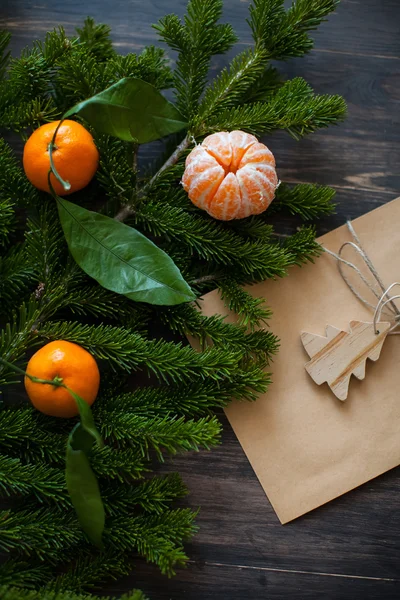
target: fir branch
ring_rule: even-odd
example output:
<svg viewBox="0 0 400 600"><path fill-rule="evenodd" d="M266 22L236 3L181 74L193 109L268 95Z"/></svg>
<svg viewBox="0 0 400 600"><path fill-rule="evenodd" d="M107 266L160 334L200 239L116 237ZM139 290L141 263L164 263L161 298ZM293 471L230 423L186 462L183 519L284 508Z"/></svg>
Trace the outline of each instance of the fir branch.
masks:
<svg viewBox="0 0 400 600"><path fill-rule="evenodd" d="M65 476L64 472L44 464L24 464L18 459L0 455L0 491L3 495L10 496L14 494L27 495L35 495L41 503L44 500L50 500L63 505L68 504L65 492Z"/></svg>
<svg viewBox="0 0 400 600"><path fill-rule="evenodd" d="M193 307L189 305L184 306L167 309L159 315L161 320L165 320L173 331L177 331L182 335L188 335L199 340L203 348L210 343L215 347L231 348L233 350L238 347L243 348L243 359L254 358L254 352L259 352L261 360L276 353L277 347L277 341L276 337L266 331L259 332L260 334L257 338L257 347L254 346L254 340L252 334L246 335L246 327L226 322L218 315L207 317L203 315Z"/></svg>
<svg viewBox="0 0 400 600"><path fill-rule="evenodd" d="M4 562L0 566L0 579L1 583L0 588L0 597L4 600L5 596L3 595L1 590L4 590L7 585L29 588L38 587L46 583L51 578L52 570L50 566L38 561L31 561L27 562L12 558Z"/></svg>
<svg viewBox="0 0 400 600"><path fill-rule="evenodd" d="M24 206L34 206L39 200L39 195L37 190L28 182L20 164L10 146L6 143L4 139L0 137L0 198L4 199L8 199L15 204L18 198L18 204Z"/></svg>
<svg viewBox="0 0 400 600"><path fill-rule="evenodd" d="M66 552L74 546L83 541L83 534L73 512L65 514L47 508L35 511L0 511L0 549L6 552L15 551L20 555L35 556L40 559L46 557L46 562L55 564L59 559L57 553Z"/></svg>
<svg viewBox="0 0 400 600"><path fill-rule="evenodd" d="M60 58L70 52L75 44L75 40L71 41L67 38L63 27L60 26L52 31L46 33L44 42L38 41L34 42L32 52L24 51L26 56L34 56L42 58L45 62L48 68L54 68Z"/></svg>
<svg viewBox="0 0 400 600"><path fill-rule="evenodd" d="M213 262L217 265L234 266L246 275L257 273L256 278L261 277L261 273L266 277L283 276L291 261L286 254L275 246L265 243L261 240L245 240L228 229L222 230L219 224L209 218L188 213L184 210L176 207L163 205L162 210L160 204L149 202L140 207L136 212L134 216L135 223L140 224L143 229L157 235L167 234L171 238L187 245L201 257Z"/></svg>
<svg viewBox="0 0 400 600"><path fill-rule="evenodd" d="M276 129L285 129L296 139L313 132L320 128L325 127L343 120L346 114L346 104L341 96L321 95L313 95L312 90L304 80L299 77L285 83L271 101L266 103L258 102L226 110L208 121L207 126L207 131L242 129L251 133L260 135L271 132Z"/></svg>
<svg viewBox="0 0 400 600"><path fill-rule="evenodd" d="M313 258L320 256L323 250L319 243L315 239L315 228L311 226L312 227L303 227L295 234L285 239L284 245L286 249L290 251L294 258L294 263L300 266L308 262L314 262Z"/></svg>
<svg viewBox="0 0 400 600"><path fill-rule="evenodd" d="M35 129L44 123L53 121L61 117L61 113L52 98L36 98L28 102L12 104L6 107L1 115L1 123L2 127L11 129L19 134L28 128Z"/></svg>
<svg viewBox="0 0 400 600"><path fill-rule="evenodd" d="M140 508L147 513L155 513L160 515L167 509L174 500L182 498L186 496L188 491L181 478L176 472L162 477L154 477L136 485L131 484L117 488L112 485L102 485L102 497L107 513L113 516L131 515L133 510Z"/></svg>
<svg viewBox="0 0 400 600"><path fill-rule="evenodd" d="M27 292L32 289L33 285L37 281L35 268L32 264L31 257L27 251L26 246L22 244L14 246L8 253L0 257L0 301L2 308L3 315L9 316L10 311L15 309L15 298L19 297L21 301L25 298Z"/></svg>
<svg viewBox="0 0 400 600"><path fill-rule="evenodd" d="M100 431L107 443L114 443L116 447L130 445L138 450L146 459L150 459L150 450L154 451L159 461L163 462L163 450L172 456L181 451L198 451L201 447L209 449L219 443L221 425L215 417L204 417L197 420L186 420L182 417L178 418L172 414L150 418L119 410L109 413L108 419L100 424Z"/></svg>
<svg viewBox="0 0 400 600"><path fill-rule="evenodd" d="M139 416L143 415L147 417L158 416L165 416L173 414L191 417L204 414L209 414L212 410L226 406L232 397L252 400L256 397L255 392L265 391L268 381L268 376L263 372L252 367L245 370L238 367L229 379L218 381L208 380L178 385L170 385L166 387L144 387L128 393L109 398L99 398L96 403L95 412L97 421L103 422L110 411L125 411Z"/></svg>
<svg viewBox="0 0 400 600"><path fill-rule="evenodd" d="M53 75L56 62L64 55L69 53L73 45L66 37L63 28L47 33L44 43L36 42L30 50L24 50L20 58L12 60L10 64L9 75L0 85L0 123L3 123L7 111L14 105L23 111L23 105L32 103L39 97L45 99L50 91L49 82Z"/></svg>
<svg viewBox="0 0 400 600"><path fill-rule="evenodd" d="M219 113L232 107L237 106L245 95L264 72L266 55L262 50L256 51L249 49L244 51L233 59L229 69L223 69L220 74L207 89L203 99L199 107L192 132L194 136L201 135L204 130L204 123L207 124L210 119L215 118Z"/></svg>
<svg viewBox="0 0 400 600"><path fill-rule="evenodd" d="M4 31L0 31L0 80L3 79L7 68L10 57L10 51L8 51L8 47L10 42L11 36L9 32Z"/></svg>
<svg viewBox="0 0 400 600"><path fill-rule="evenodd" d="M59 339L65 339L81 345L89 350L96 358L108 360L110 367L130 371L144 365L162 380L185 381L194 377L202 378L207 377L219 379L229 375L231 371L235 369L242 355L241 350L231 351L211 347L201 354L189 347L184 347L179 344L170 343L161 341L149 341L136 334L121 328L109 326L91 326L67 322L50 322L41 327L40 334L43 340L49 341Z"/></svg>
<svg viewBox="0 0 400 600"><path fill-rule="evenodd" d="M114 57L115 55L110 37L111 29L108 25L102 24L96 24L93 18L87 17L82 28L76 28L79 38L78 37L79 43L83 45L87 51L91 54L100 62L104 62Z"/></svg>
<svg viewBox="0 0 400 600"><path fill-rule="evenodd" d="M230 25L222 24L216 24L222 15L222 0L191 0L188 4L184 25L176 15L168 15L162 19L154 26L162 38L171 48L179 52L174 76L178 108L186 118L192 119L197 111L198 103L206 83L210 60L211 56L225 52L236 42L237 38Z"/></svg>
<svg viewBox="0 0 400 600"><path fill-rule="evenodd" d="M70 285L65 297L65 308L74 315L92 315L96 317L108 318L114 320L123 321L126 327L138 330L145 328L148 320L150 318L149 311L146 306L141 306L131 301L123 296L119 295L97 285L87 284L85 276L81 280L75 281L73 286Z"/></svg>
<svg viewBox="0 0 400 600"><path fill-rule="evenodd" d="M116 450L108 445L101 449L93 449L91 455L91 466L98 477L105 478L122 482L130 481L141 478L148 470L148 464L145 458L139 450L133 449L126 449Z"/></svg>
<svg viewBox="0 0 400 600"><path fill-rule="evenodd" d="M69 107L104 90L109 84L106 78L105 69L105 65L99 62L95 56L87 52L84 46L77 46L74 51L63 57L63 60L59 62L55 84L55 94L57 105L63 112Z"/></svg>
<svg viewBox="0 0 400 600"><path fill-rule="evenodd" d="M7 409L0 411L0 425L8 429L0 429L0 445L3 449L7 448L8 453L29 462L46 460L49 464L64 465L65 457L65 450L68 434L68 430L55 433L50 428L49 420L42 421L38 413L29 406L17 409ZM147 465L141 452L135 450L127 449L116 451L106 445L103 449L92 449L91 463L94 470L99 477L123 481L140 478L146 471ZM37 488L46 485L39 478ZM50 476L49 490L53 481ZM53 472L54 478L57 479L57 473Z"/></svg>
<svg viewBox="0 0 400 600"><path fill-rule="evenodd" d="M56 464L64 461L65 450L65 446L67 435L63 435L44 428L44 424L38 412L34 410L32 406L27 405L17 409L11 408L3 409L0 413L0 447L9 454L20 457L27 462L34 460L46 461L50 464Z"/></svg>
<svg viewBox="0 0 400 600"><path fill-rule="evenodd" d="M121 548L127 551L134 545L137 549L148 561L156 562L163 574L174 575L174 567L185 565L187 557L182 548L182 540L189 538L198 530L193 524L195 514L190 510L184 508L166 512L162 515L148 515L131 518L121 517L114 519L110 527L104 534L105 542L109 544L111 548Z"/></svg>
<svg viewBox="0 0 400 600"><path fill-rule="evenodd" d="M8 199L0 199L0 246L5 244L8 240L10 234L13 230L16 223L14 207L14 203Z"/></svg>
<svg viewBox="0 0 400 600"><path fill-rule="evenodd" d="M110 199L117 199L119 203L125 203L131 200L132 194L132 190L136 185L136 173L133 171L128 159L128 144L110 136L98 133L95 137L95 142L100 154L100 158L99 169L96 175L98 181L105 191Z"/></svg>
<svg viewBox="0 0 400 600"><path fill-rule="evenodd" d="M12 319L0 332L0 356L10 363L18 361L22 358L29 347L35 344L35 339L34 327L40 316L40 312L36 302L33 300L26 304L21 304L18 313L14 313ZM0 364L0 386L17 382L16 376L15 372L3 364Z"/></svg>
<svg viewBox="0 0 400 600"><path fill-rule="evenodd" d="M282 78L277 69L267 64L264 68L263 72L242 97L242 103L263 102L268 101L280 88L284 83Z"/></svg>
<svg viewBox="0 0 400 600"><path fill-rule="evenodd" d="M107 62L105 74L111 82L115 82L125 77L134 77L139 78L153 85L160 90L167 89L173 86L173 75L168 63L163 49L152 46L147 46L139 55L131 53L124 56L116 55Z"/></svg>
<svg viewBox="0 0 400 600"><path fill-rule="evenodd" d="M334 11L340 0L295 0L288 11L284 11L283 0L253 0L250 10L250 18L248 22L252 30L253 36L257 47L261 47L267 51L269 59L282 60L303 55L311 50L314 44L312 39L307 35L308 31L315 30L330 12Z"/></svg>
<svg viewBox="0 0 400 600"><path fill-rule="evenodd" d="M104 542L111 552L131 552L133 547L150 561L157 563L163 573L170 575L174 574L174 567L183 565L188 560L182 548L182 541L192 536L197 529L193 524L195 513L188 509L167 510L161 515L151 513L134 517L119 516L110 521L104 533ZM0 516L0 549L7 551L13 550L20 554L32 555L42 559L46 556L46 561L55 565L62 559L62 552L66 558L80 546L84 545L83 535L75 516L47 509L35 511L1 511Z"/></svg>
<svg viewBox="0 0 400 600"><path fill-rule="evenodd" d="M222 299L226 301L229 309L237 314L240 322L243 326L248 327L252 330L263 325L271 318L272 314L269 308L267 307L263 298L254 297L247 291L246 291L231 278L225 278L219 282L218 286L221 292Z"/></svg>
<svg viewBox="0 0 400 600"><path fill-rule="evenodd" d="M12 586L0 585L0 595L3 600L116 600L116 597L104 596L101 597L86 593L84 595L70 591L61 592L57 590L50 590L43 589L38 591ZM122 595L119 600L150 600L139 590L134 590Z"/></svg>
<svg viewBox="0 0 400 600"><path fill-rule="evenodd" d="M241 219L228 221L223 224L224 228L237 234L244 238L261 241L267 243L271 242L273 231L273 227L265 222L265 218L261 216L251 216L245 219Z"/></svg>
<svg viewBox="0 0 400 600"><path fill-rule="evenodd" d="M335 206L332 201L336 193L335 190L329 187L310 184L300 184L292 186L282 183L276 191L276 197L270 208L270 213L282 210L288 210L291 215L298 215L305 220L311 220L320 215L328 215L334 212Z"/></svg>
<svg viewBox="0 0 400 600"><path fill-rule="evenodd" d="M17 202L19 206L26 206L35 204L39 197L37 190L28 182L21 167L9 145L0 136L0 245L6 243L10 233L14 230L17 223L14 212Z"/></svg>
<svg viewBox="0 0 400 600"><path fill-rule="evenodd" d="M77 553L72 564L69 565L67 571L59 575L45 586L41 593L57 592L57 599L63 596L62 591L65 590L69 593L72 591L80 592L86 589L97 587L103 582L107 580L116 580L124 576L129 574L132 568L132 558L128 555L120 552L107 549L97 556L88 556L85 552ZM86 595L82 600L86 600Z"/></svg>
<svg viewBox="0 0 400 600"><path fill-rule="evenodd" d="M54 201L46 199L41 205L37 212L30 217L27 221L27 227L25 235L26 243L26 248L37 271L38 280L43 284L46 293L58 283L60 279L60 271L65 272L65 267L60 266L67 255L67 249L65 240L60 223L58 219L57 210Z"/></svg>

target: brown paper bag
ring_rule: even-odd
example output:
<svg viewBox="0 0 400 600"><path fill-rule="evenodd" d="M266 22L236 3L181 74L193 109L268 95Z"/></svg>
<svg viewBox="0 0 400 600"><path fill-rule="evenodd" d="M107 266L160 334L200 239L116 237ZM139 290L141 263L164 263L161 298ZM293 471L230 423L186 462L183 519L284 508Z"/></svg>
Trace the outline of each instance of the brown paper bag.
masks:
<svg viewBox="0 0 400 600"><path fill-rule="evenodd" d="M264 297L274 313L270 323L272 331L281 339L281 349L272 366L273 382L268 391L253 404L235 401L226 409L226 414L262 486L283 524L337 497L400 464L400 336L387 337L378 363L367 361L366 376L362 382L351 377L348 399L343 403L335 397L326 384L318 387L303 368L308 359L300 340L301 330L324 335L327 323L347 331L350 319L372 321L373 311L364 306L351 292L340 277L335 259L325 253L316 263L290 270L290 276L281 280L264 282L247 288L255 296ZM385 284L400 280L400 198L352 222L354 228ZM344 241L351 239L348 229L344 226L320 238L319 242L336 253ZM217 291L204 296L202 310L205 315L229 314Z"/></svg>

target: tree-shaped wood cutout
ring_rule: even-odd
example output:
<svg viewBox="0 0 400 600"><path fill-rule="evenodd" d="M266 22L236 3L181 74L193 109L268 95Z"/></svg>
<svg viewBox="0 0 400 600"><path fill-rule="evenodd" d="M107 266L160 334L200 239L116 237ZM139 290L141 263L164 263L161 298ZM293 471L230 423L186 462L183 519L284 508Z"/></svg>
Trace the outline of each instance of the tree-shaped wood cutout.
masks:
<svg viewBox="0 0 400 600"><path fill-rule="evenodd" d="M336 397L343 401L347 398L351 374L361 380L365 378L366 359L375 361L379 358L383 344L391 326L390 322L378 322L375 331L373 323L369 323L351 320L349 332L343 331L329 325L326 328L326 337L306 332L301 332L301 339L304 347L311 359L305 366L308 373L319 386L326 381Z"/></svg>

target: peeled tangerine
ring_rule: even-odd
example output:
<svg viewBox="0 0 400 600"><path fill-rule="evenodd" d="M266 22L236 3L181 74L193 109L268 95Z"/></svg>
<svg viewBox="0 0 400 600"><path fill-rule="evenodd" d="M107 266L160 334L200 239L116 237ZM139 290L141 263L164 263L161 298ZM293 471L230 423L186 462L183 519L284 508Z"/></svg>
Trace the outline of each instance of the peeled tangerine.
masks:
<svg viewBox="0 0 400 600"><path fill-rule="evenodd" d="M205 138L201 145L197 145L187 157L185 170L182 181L183 186L191 201L200 208L205 210L213 217L220 220L240 219L260 213L267 209L274 197L278 183L278 179L275 168L275 160L271 151L254 136L241 131L215 133Z"/></svg>

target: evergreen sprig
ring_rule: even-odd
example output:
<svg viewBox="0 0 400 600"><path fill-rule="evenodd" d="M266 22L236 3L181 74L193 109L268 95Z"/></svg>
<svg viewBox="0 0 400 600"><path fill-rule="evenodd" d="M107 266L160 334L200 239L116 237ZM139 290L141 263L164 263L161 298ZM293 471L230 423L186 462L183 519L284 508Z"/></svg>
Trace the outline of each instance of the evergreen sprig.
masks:
<svg viewBox="0 0 400 600"><path fill-rule="evenodd" d="M257 135L269 133L277 129L283 129L289 132L294 138L298 139L319 129L334 124L343 119L346 113L346 105L342 97L327 95L314 95L309 85L301 78L296 78L284 84L269 102L256 102L225 110L221 113L207 121L207 129L214 131L221 129L234 130L240 127L244 130Z"/></svg>
<svg viewBox="0 0 400 600"><path fill-rule="evenodd" d="M4 77L10 57L10 51L9 53L8 48L10 41L11 37L10 33L5 31L1 31L0 34L0 80Z"/></svg>
<svg viewBox="0 0 400 600"><path fill-rule="evenodd" d="M335 196L335 190L329 187L310 184L300 184L292 186L282 183L277 190L275 201L271 207L272 211L288 210L293 215L298 215L304 220L311 220L320 215L330 215L334 210L335 206L333 200Z"/></svg>
<svg viewBox="0 0 400 600"><path fill-rule="evenodd" d="M26 561L19 559L13 558L3 562L0 566L0 593L4 599L4 593L10 589L6 586L12 586L15 591L15 598L26 598L20 594L25 594L29 588L37 588L41 586L51 579L51 574L52 570L50 566L46 565L39 561ZM26 588L22 590L19 588Z"/></svg>
<svg viewBox="0 0 400 600"><path fill-rule="evenodd" d="M90 594L81 595L70 591L60 592L57 590L44 590L36 591L12 586L0 585L0 595L3 600L118 600L114 597L106 596L101 597ZM133 590L132 592L122 595L119 600L148 600L142 592L138 590Z"/></svg>
<svg viewBox="0 0 400 600"><path fill-rule="evenodd" d="M201 127L197 128L196 124L207 123L213 117L219 118L219 113L237 105L247 92L253 85L264 74L266 58L266 54L263 50L254 51L250 49L244 51L234 58L230 65L229 69L223 69L221 73L207 89L202 102L199 107L195 123L195 135L201 132Z"/></svg>
<svg viewBox="0 0 400 600"><path fill-rule="evenodd" d="M315 30L328 14L335 10L340 0L295 0L287 12L284 8L284 0L253 0L250 10L250 17L248 21L251 28L256 45L266 50L270 59L281 60L301 56L311 50L313 46L313 41L306 32Z"/></svg>
<svg viewBox="0 0 400 600"><path fill-rule="evenodd" d="M36 279L37 272L32 263L31 257L25 244L17 245L10 249L4 256L0 256L0 300L4 314L9 315L11 311L15 308L15 297L23 298L28 291L32 291L32 287Z"/></svg>
<svg viewBox="0 0 400 600"><path fill-rule="evenodd" d="M168 15L162 19L154 27L159 32L160 36L171 48L179 53L174 78L174 83L176 91L177 105L183 115L190 119L196 114L199 101L206 84L210 60L213 55L224 53L238 40L230 24L217 24L222 14L223 0L190 0L187 7L187 12L183 24L176 15Z"/></svg>
<svg viewBox="0 0 400 600"><path fill-rule="evenodd" d="M0 455L0 492L8 496L14 494L27 495L34 494L40 501L44 498L52 498L52 500L60 504L64 504L67 500L64 492L65 486L65 480L64 473L59 470L50 468L45 464L35 464L37 465L24 464L18 459Z"/></svg>

